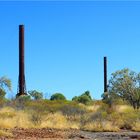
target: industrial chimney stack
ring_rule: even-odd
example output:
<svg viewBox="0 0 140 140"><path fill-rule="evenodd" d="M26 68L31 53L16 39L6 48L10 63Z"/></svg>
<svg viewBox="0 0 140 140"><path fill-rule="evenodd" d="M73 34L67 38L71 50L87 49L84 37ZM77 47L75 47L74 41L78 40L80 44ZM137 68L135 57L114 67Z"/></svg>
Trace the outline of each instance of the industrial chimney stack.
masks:
<svg viewBox="0 0 140 140"><path fill-rule="evenodd" d="M107 84L107 57L104 57L104 92L107 92L108 91L107 87L108 89Z"/></svg>
<svg viewBox="0 0 140 140"><path fill-rule="evenodd" d="M24 67L24 25L19 25L19 71L18 86L18 92L16 96L18 97L19 96L23 95L27 95L26 90L25 78Z"/></svg>

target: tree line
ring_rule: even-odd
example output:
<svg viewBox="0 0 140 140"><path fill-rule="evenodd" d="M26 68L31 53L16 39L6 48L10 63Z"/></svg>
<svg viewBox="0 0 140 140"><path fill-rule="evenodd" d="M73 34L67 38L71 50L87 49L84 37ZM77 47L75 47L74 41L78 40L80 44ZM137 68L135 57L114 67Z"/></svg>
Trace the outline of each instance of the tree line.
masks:
<svg viewBox="0 0 140 140"><path fill-rule="evenodd" d="M111 107L115 101L121 100L125 101L132 106L133 106L134 109L139 109L140 107L140 74L126 68L125 68L121 70L119 70L111 74L111 77L109 81L108 88L108 92L103 93L101 97L102 97L102 101L107 104ZM6 77L1 77L0 80L0 100L5 100L6 91L8 90L11 91L11 80ZM91 96L90 91L85 91L85 92L80 95L81 96L76 96L72 98L72 101L79 103L85 104L86 105L90 104L93 100ZM30 100L32 99L36 101L37 100L42 100L43 98L43 93L35 90L32 90L28 92L28 96L25 97L25 98ZM50 98L50 100L66 100L66 97L61 93L54 93Z"/></svg>

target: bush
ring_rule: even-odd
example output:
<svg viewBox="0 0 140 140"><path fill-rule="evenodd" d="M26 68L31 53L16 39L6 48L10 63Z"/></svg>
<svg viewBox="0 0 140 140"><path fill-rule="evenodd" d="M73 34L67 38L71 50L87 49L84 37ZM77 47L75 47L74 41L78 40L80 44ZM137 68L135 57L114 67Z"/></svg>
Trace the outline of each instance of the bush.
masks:
<svg viewBox="0 0 140 140"><path fill-rule="evenodd" d="M0 89L0 100L3 100L5 98L6 92L2 89Z"/></svg>
<svg viewBox="0 0 140 140"><path fill-rule="evenodd" d="M121 101L123 100L116 94L114 93L110 93L106 92L102 94L102 96L103 100L102 98L103 103L105 103L109 105L109 107L111 107L115 104L117 104Z"/></svg>
<svg viewBox="0 0 140 140"><path fill-rule="evenodd" d="M140 112L129 110L124 111L126 112L121 113L121 115L123 122L121 126L119 127L122 129L127 129L128 131L128 129L132 130L132 129L136 124L139 119L140 121Z"/></svg>
<svg viewBox="0 0 140 140"><path fill-rule="evenodd" d="M40 126L42 122L42 114L41 114L37 112L33 112L31 115L31 122L36 126Z"/></svg>
<svg viewBox="0 0 140 140"><path fill-rule="evenodd" d="M60 111L64 114L62 115L70 116L81 115L85 113L86 111L86 110L78 105L74 104L66 104L68 105L63 105L60 109Z"/></svg>
<svg viewBox="0 0 140 140"><path fill-rule="evenodd" d="M52 95L50 99L51 100L66 100L65 96L63 94L59 93L56 93Z"/></svg>
<svg viewBox="0 0 140 140"><path fill-rule="evenodd" d="M30 96L33 97L34 100L39 100L43 99L43 93L41 92L35 91L37 90L31 90L33 91L29 91Z"/></svg>
<svg viewBox="0 0 140 140"><path fill-rule="evenodd" d="M105 121L107 118L107 112L103 111L99 111L95 113L93 113L93 116L92 114L89 120L91 121L95 121L100 122Z"/></svg>
<svg viewBox="0 0 140 140"><path fill-rule="evenodd" d="M83 95L79 97L78 100L79 103L82 103L86 105L90 103L91 101L91 100L87 95Z"/></svg>
<svg viewBox="0 0 140 140"><path fill-rule="evenodd" d="M24 109L27 102L29 102L31 100L30 96L26 95L21 95L23 96L20 96L14 100L15 106L17 109Z"/></svg>
<svg viewBox="0 0 140 140"><path fill-rule="evenodd" d="M89 91L84 92L82 95L81 95L77 97L78 96L73 97L72 100L86 105L91 103L92 99Z"/></svg>

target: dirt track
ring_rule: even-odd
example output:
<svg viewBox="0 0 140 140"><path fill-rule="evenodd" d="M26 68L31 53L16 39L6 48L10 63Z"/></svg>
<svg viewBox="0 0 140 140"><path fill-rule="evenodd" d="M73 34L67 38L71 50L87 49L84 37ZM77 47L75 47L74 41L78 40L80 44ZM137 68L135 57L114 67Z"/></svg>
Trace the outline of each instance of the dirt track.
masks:
<svg viewBox="0 0 140 140"><path fill-rule="evenodd" d="M33 140L83 140L81 139L88 140L140 140L140 132L105 132L91 132L75 130L68 130L50 129L45 128L41 129L30 129L14 128L16 129L8 130L8 129L4 131L8 131L12 132L13 136L13 138L4 137L0 139L3 140L30 140L28 139Z"/></svg>

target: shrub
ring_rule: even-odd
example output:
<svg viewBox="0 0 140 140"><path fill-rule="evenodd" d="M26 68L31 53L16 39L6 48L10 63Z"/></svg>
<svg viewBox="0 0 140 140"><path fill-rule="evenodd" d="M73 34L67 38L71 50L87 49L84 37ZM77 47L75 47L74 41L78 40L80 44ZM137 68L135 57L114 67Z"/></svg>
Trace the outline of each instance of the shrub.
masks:
<svg viewBox="0 0 140 140"><path fill-rule="evenodd" d="M31 115L31 122L36 126L37 126L41 125L42 121L42 115L41 114L37 112L33 112Z"/></svg>
<svg viewBox="0 0 140 140"><path fill-rule="evenodd" d="M127 129L128 131L128 129L132 130L132 129L137 123L139 119L140 121L140 113L136 111L130 111L128 110L122 113L120 113L121 116L123 121L122 125L119 127L122 129Z"/></svg>
<svg viewBox="0 0 140 140"><path fill-rule="evenodd" d="M86 105L91 103L92 99L89 91L84 92L82 95L81 95L77 97L78 96L73 97L72 100Z"/></svg>
<svg viewBox="0 0 140 140"><path fill-rule="evenodd" d="M107 119L107 112L103 111L100 111L93 113L93 116L92 114L89 121L99 121L99 122L103 121Z"/></svg>
<svg viewBox="0 0 140 140"><path fill-rule="evenodd" d="M26 95L21 95L23 96L20 96L14 100L15 104L15 107L18 109L24 109L25 108L25 104L31 100L30 96Z"/></svg>
<svg viewBox="0 0 140 140"><path fill-rule="evenodd" d="M65 96L63 94L59 93L56 93L52 95L50 99L51 100L66 100Z"/></svg>
<svg viewBox="0 0 140 140"><path fill-rule="evenodd" d="M5 98L6 92L2 89L0 87L0 100L3 100Z"/></svg>
<svg viewBox="0 0 140 140"><path fill-rule="evenodd" d="M29 91L30 96L33 97L34 100L39 100L43 99L43 93L41 92L35 91L37 90L31 90L33 91Z"/></svg>
<svg viewBox="0 0 140 140"><path fill-rule="evenodd" d="M85 104L86 105L90 103L91 101L91 99L86 95L82 95L78 98L78 102L81 103Z"/></svg>
<svg viewBox="0 0 140 140"><path fill-rule="evenodd" d="M64 115L69 116L82 115L86 112L86 110L78 105L74 104L66 104L68 105L63 105L60 109L60 110Z"/></svg>

